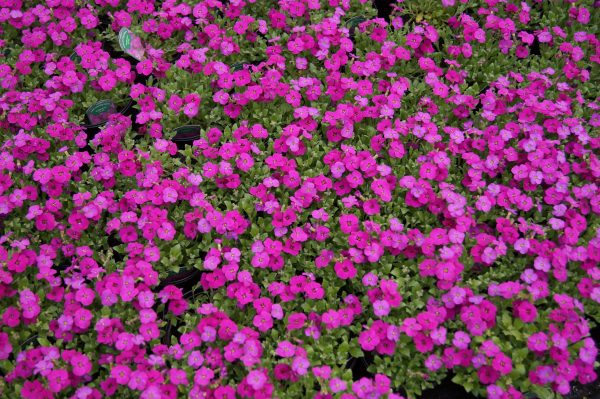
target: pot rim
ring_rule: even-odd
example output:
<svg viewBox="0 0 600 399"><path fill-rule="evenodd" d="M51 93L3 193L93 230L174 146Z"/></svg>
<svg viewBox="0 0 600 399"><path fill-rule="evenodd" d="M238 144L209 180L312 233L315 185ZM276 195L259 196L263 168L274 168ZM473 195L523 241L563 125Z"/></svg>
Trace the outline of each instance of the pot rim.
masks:
<svg viewBox="0 0 600 399"><path fill-rule="evenodd" d="M133 98L129 97L129 100L125 103L124 107L120 109L117 113L123 115L132 107L134 102ZM103 126L109 121L106 121L101 123L95 124L84 124L80 125L83 129L98 128ZM103 100L99 100L91 106L90 107L90 108L94 105ZM86 112L87 114L87 109Z"/></svg>
<svg viewBox="0 0 600 399"><path fill-rule="evenodd" d="M201 131L202 127L199 125L194 124L192 125L186 125L180 126L174 129L173 132L175 132L175 136L170 140L173 142L187 142L196 140L200 138L201 136ZM197 129L197 133L195 130L192 135L184 137L178 137L179 133L177 131L184 128L192 128Z"/></svg>

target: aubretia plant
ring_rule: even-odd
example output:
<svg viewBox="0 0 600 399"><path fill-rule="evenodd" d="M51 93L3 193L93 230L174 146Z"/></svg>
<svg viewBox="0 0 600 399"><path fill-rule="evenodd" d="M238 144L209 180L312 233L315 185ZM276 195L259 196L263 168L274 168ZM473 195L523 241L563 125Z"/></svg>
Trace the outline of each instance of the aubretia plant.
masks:
<svg viewBox="0 0 600 399"><path fill-rule="evenodd" d="M600 319L600 105L596 91L600 59L600 11L593 1L393 1L390 16L363 0L200 1L193 5L177 1L117 0L22 2L0 0L0 364L2 397L144 398L211 397L415 398L450 375L471 394L494 399L557 398L595 380L598 349L590 333ZM98 124L85 111L102 99L102 117ZM126 51L133 37L138 54Z"/></svg>

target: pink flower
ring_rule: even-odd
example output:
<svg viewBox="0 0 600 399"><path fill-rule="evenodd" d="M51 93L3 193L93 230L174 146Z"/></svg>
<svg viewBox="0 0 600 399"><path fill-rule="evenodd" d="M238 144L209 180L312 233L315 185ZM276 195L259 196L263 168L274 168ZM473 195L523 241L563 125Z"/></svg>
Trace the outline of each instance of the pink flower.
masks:
<svg viewBox="0 0 600 399"><path fill-rule="evenodd" d="M345 381L341 379L337 378L334 378L329 381L329 386L331 390L333 393L337 393L345 391L347 387L347 385Z"/></svg>
<svg viewBox="0 0 600 399"><path fill-rule="evenodd" d="M252 266L259 268L265 268L268 266L270 257L269 256L266 252L262 252L255 254L251 261Z"/></svg>
<svg viewBox="0 0 600 399"><path fill-rule="evenodd" d="M414 49L417 49L421 43L422 39L423 38L419 35L414 33L409 33L406 37L406 44L410 47Z"/></svg>
<svg viewBox="0 0 600 399"><path fill-rule="evenodd" d="M75 299L80 303L85 306L87 306L91 305L94 299L95 295L94 291L92 289L85 287L83 287L78 290L77 291L75 295Z"/></svg>
<svg viewBox="0 0 600 399"><path fill-rule="evenodd" d="M392 198L389 183L384 179L374 179L371 185L371 188L375 194L376 194L380 197L382 201L386 202L390 202Z"/></svg>
<svg viewBox="0 0 600 399"><path fill-rule="evenodd" d="M345 280L354 278L357 274L357 270L349 259L345 259L344 261L340 262L336 262L334 268L336 274L340 279Z"/></svg>
<svg viewBox="0 0 600 399"><path fill-rule="evenodd" d="M303 375L307 374L310 364L308 360L306 358L299 356L297 356L293 359L292 364L292 370L299 375Z"/></svg>
<svg viewBox="0 0 600 399"><path fill-rule="evenodd" d="M189 366L195 369L199 367L203 364L204 364L205 359L201 352L196 350L190 352L188 356L187 363Z"/></svg>
<svg viewBox="0 0 600 399"><path fill-rule="evenodd" d="M152 74L153 68L153 64L151 60L147 59L136 64L136 70L139 74L143 75L148 76Z"/></svg>
<svg viewBox="0 0 600 399"><path fill-rule="evenodd" d="M438 170L437 172L437 167L433 164L429 162L427 162L423 164L422 163L419 174L421 178L433 179L437 176Z"/></svg>
<svg viewBox="0 0 600 399"><path fill-rule="evenodd" d="M320 284L316 282L311 282L307 284L306 285L304 289L306 294L306 295L309 299L316 300L322 299L324 296L324 290Z"/></svg>
<svg viewBox="0 0 600 399"><path fill-rule="evenodd" d="M174 239L176 232L175 228L171 222L163 222L160 226L156 231L156 233L160 239L167 241L170 241Z"/></svg>
<svg viewBox="0 0 600 399"><path fill-rule="evenodd" d="M75 325L79 328L84 330L88 328L90 324L93 317L93 316L92 312L87 309L83 308L79 308L75 313L73 319Z"/></svg>
<svg viewBox="0 0 600 399"><path fill-rule="evenodd" d="M7 360L11 352L12 353L13 349L11 344L7 333L1 332L0 333L0 360Z"/></svg>
<svg viewBox="0 0 600 399"><path fill-rule="evenodd" d="M150 308L153 306L154 302L154 294L150 291L143 291L139 293L138 294L138 301L143 308Z"/></svg>
<svg viewBox="0 0 600 399"><path fill-rule="evenodd" d="M520 301L514 305L515 312L517 315L523 322L528 323L535 321L537 317L538 313L536 307L531 303L527 301Z"/></svg>
<svg viewBox="0 0 600 399"><path fill-rule="evenodd" d="M187 375L185 371L186 370L177 369L173 368L169 370L169 378L170 382L176 385L186 385L188 384Z"/></svg>
<svg viewBox="0 0 600 399"><path fill-rule="evenodd" d="M343 233L348 234L349 234L358 229L359 222L358 218L354 215L350 214L345 214L340 216L340 228Z"/></svg>
<svg viewBox="0 0 600 399"><path fill-rule="evenodd" d="M370 351L374 350L377 345L378 345L380 341L380 337L378 335L372 328L368 330L362 331L358 339L359 344L363 350Z"/></svg>
<svg viewBox="0 0 600 399"><path fill-rule="evenodd" d="M273 321L271 315L268 313L261 313L257 315L256 315L253 320L253 325L257 328L262 332L266 332L267 331L273 327Z"/></svg>
<svg viewBox="0 0 600 399"><path fill-rule="evenodd" d="M538 332L531 335L528 339L527 345L530 350L537 352L542 352L548 350L548 338L546 334L542 332Z"/></svg>
<svg viewBox="0 0 600 399"><path fill-rule="evenodd" d="M291 357L293 356L295 352L296 346L291 343L288 341L281 341L278 345L278 346L275 352L277 355L286 358Z"/></svg>
<svg viewBox="0 0 600 399"><path fill-rule="evenodd" d="M73 367L73 374L77 376L82 376L91 372L92 366L90 359L86 355L80 354L76 354L71 357L70 362Z"/></svg>
<svg viewBox="0 0 600 399"><path fill-rule="evenodd" d="M178 113L183 105L183 99L174 93L173 95L171 95L168 101L168 105L170 109Z"/></svg>
<svg viewBox="0 0 600 399"><path fill-rule="evenodd" d="M502 375L506 375L510 373L512 370L512 363L511 359L507 356L503 354L499 354L494 357L494 358L492 362L493 368L502 374Z"/></svg>
<svg viewBox="0 0 600 399"><path fill-rule="evenodd" d="M112 71L108 71L103 75L102 75L98 81L99 86L105 91L110 91L115 88L117 84L117 80L116 80L113 72Z"/></svg>
<svg viewBox="0 0 600 399"><path fill-rule="evenodd" d="M497 381L500 376L500 373L493 368L489 366L482 366L478 371L478 376L481 383L486 384L491 384Z"/></svg>
<svg viewBox="0 0 600 399"><path fill-rule="evenodd" d="M56 223L55 219L53 215L49 213L43 213L42 215L38 216L35 220L35 225L38 230L43 231L50 231L54 229L56 225Z"/></svg>
<svg viewBox="0 0 600 399"><path fill-rule="evenodd" d="M303 327L307 317L305 314L301 313L292 313L288 318L288 322L287 329L290 330L294 330L299 329Z"/></svg>
<svg viewBox="0 0 600 399"><path fill-rule="evenodd" d="M431 354L425 361L425 365L427 369L434 372L440 369L443 365L442 361L440 357L434 354Z"/></svg>
<svg viewBox="0 0 600 399"><path fill-rule="evenodd" d="M125 243L136 241L138 237L137 234L135 227L131 226L125 226L119 230L119 235L122 241Z"/></svg>
<svg viewBox="0 0 600 399"><path fill-rule="evenodd" d="M267 378L264 373L264 372L257 370L253 370L247 375L246 379L250 385L251 385L254 390L261 390L267 381Z"/></svg>
<svg viewBox="0 0 600 399"><path fill-rule="evenodd" d="M50 372L46 378L48 379L48 387L51 392L58 393L70 385L69 373L65 370L57 369L59 370L54 370L50 371Z"/></svg>
<svg viewBox="0 0 600 399"><path fill-rule="evenodd" d="M133 390L138 390L142 391L147 385L148 381L148 377L145 371L136 370L131 373L127 386Z"/></svg>
<svg viewBox="0 0 600 399"><path fill-rule="evenodd" d="M378 300L373 303L374 314L379 317L383 317L388 315L390 311L390 306L388 302L384 300Z"/></svg>
<svg viewBox="0 0 600 399"><path fill-rule="evenodd" d="M462 331L457 331L454 336L453 341L452 340L453 345L459 349L464 349L468 348L469 344L471 341L469 335Z"/></svg>
<svg viewBox="0 0 600 399"><path fill-rule="evenodd" d="M214 372L210 369L206 367L202 367L198 370L197 370L194 376L194 381L197 385L202 386L208 386L212 380L214 376Z"/></svg>
<svg viewBox="0 0 600 399"><path fill-rule="evenodd" d="M176 190L172 188L168 187L163 190L163 201L166 203L176 203L178 198L178 194Z"/></svg>

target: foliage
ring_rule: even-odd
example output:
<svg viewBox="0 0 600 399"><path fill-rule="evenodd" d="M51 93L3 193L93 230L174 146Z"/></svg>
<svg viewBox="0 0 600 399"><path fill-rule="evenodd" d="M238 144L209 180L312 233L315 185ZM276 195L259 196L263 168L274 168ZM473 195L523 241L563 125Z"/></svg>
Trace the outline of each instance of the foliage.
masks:
<svg viewBox="0 0 600 399"><path fill-rule="evenodd" d="M590 1L398 1L388 21L364 0L158 1L0 1L0 364L2 397L144 398L217 397L413 398L450 375L469 392L494 399L559 398L574 385L594 382L597 348L589 333L600 315L600 189L598 73L600 57L598 4ZM109 99L116 106L90 117L90 106ZM133 51L118 40L121 31L142 48ZM358 363L369 368L360 376Z"/></svg>

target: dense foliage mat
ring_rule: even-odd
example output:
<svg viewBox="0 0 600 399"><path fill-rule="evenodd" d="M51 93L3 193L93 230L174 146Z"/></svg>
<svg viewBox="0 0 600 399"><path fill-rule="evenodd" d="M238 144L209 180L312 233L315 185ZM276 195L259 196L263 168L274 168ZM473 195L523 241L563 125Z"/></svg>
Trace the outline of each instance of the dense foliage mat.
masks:
<svg viewBox="0 0 600 399"><path fill-rule="evenodd" d="M364 0L194 0L0 1L0 397L97 399L102 398L414 398L443 381L460 385L459 392L496 399L558 398L596 380L597 345L589 333L600 318L600 80L599 1L429 0L368 3Z"/></svg>

